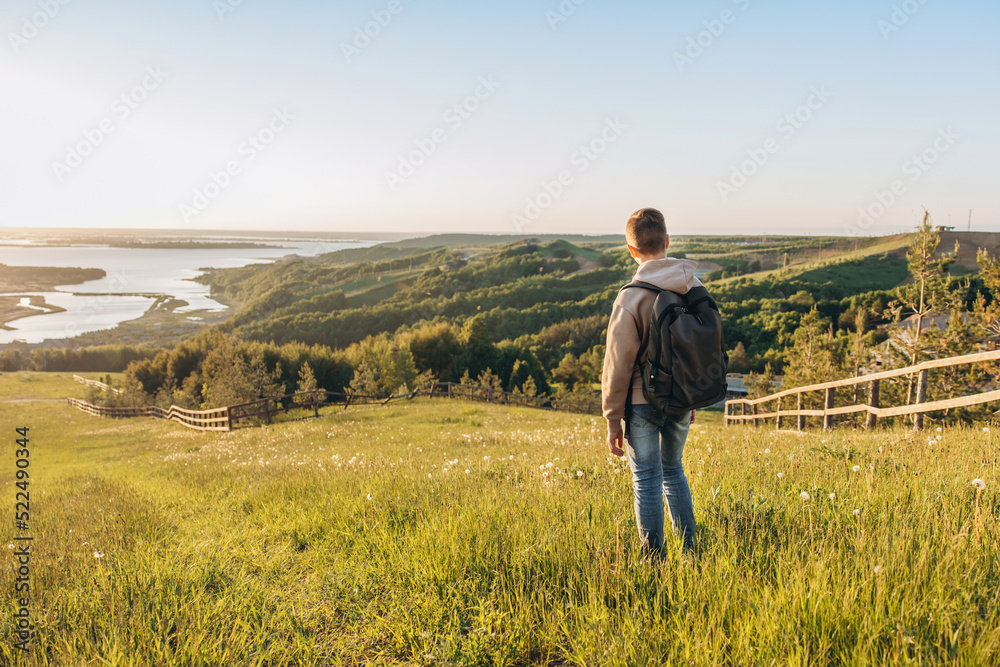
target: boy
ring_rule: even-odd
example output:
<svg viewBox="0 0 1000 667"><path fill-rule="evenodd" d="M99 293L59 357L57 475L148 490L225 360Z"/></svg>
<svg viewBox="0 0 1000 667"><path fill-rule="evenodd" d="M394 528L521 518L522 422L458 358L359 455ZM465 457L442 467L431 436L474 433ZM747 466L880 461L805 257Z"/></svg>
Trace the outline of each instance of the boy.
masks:
<svg viewBox="0 0 1000 667"><path fill-rule="evenodd" d="M649 290L634 288L620 291L614 304L607 332L607 340L602 379L603 414L608 421L608 442L611 453L616 456L625 455L624 440L633 477L634 503L637 524L644 551L659 554L664 540L664 493L673 530L682 534L685 549L693 549L696 526L690 489L682 465L682 455L690 423L694 421L694 411L680 415L665 415L645 400L642 390L641 369L649 336L649 321L657 293ZM682 294L702 283L693 275L697 262L666 257L669 240L663 215L657 209L645 208L634 213L626 224L625 234L629 252L639 264L634 279ZM627 421L624 433L620 422L623 418Z"/></svg>

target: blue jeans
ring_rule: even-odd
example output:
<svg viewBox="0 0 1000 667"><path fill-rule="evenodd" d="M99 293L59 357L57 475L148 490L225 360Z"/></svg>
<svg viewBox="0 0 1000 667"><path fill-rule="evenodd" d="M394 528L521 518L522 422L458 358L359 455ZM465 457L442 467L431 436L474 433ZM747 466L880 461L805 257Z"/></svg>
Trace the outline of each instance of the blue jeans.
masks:
<svg viewBox="0 0 1000 667"><path fill-rule="evenodd" d="M690 488L683 469L682 457L690 423L690 410L680 415L663 415L655 407L645 404L634 404L626 428L626 451L632 473L635 512L639 535L645 550L659 553L664 541L664 495L666 496L669 515L674 532L682 535L685 549L693 549L696 525Z"/></svg>

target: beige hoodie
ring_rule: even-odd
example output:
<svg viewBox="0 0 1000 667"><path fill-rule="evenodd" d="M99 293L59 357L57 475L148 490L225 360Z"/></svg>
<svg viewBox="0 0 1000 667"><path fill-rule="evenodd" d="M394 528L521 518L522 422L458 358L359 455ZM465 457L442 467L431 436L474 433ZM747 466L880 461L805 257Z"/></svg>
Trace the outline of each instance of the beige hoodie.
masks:
<svg viewBox="0 0 1000 667"><path fill-rule="evenodd" d="M631 381L633 404L647 403L642 392L641 367L645 360L645 349L649 335L648 327L652 309L657 293L650 290L639 288L629 288L620 292L615 300L607 332L606 354L604 361L602 379L602 393L603 415L610 421L617 423L623 418L629 385ZM702 283L693 275L698 262L691 260L668 258L649 260L639 266L633 280L645 282L682 294Z"/></svg>

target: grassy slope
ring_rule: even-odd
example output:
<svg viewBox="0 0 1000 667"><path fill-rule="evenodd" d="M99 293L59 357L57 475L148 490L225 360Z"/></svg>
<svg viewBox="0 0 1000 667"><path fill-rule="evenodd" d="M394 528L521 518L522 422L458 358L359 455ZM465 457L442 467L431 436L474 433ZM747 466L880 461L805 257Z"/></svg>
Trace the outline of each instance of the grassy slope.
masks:
<svg viewBox="0 0 1000 667"><path fill-rule="evenodd" d="M909 235L898 235L879 239L875 242L855 250L849 250L831 257L816 261L809 261L784 268L779 268L713 281L713 285L745 278L797 279L804 274L813 274L804 278L812 282L814 277L823 279L818 282L828 280L844 280L853 281L857 274L856 269L857 265L873 267L871 275L877 278L879 258L884 255L889 255L892 268L890 278L894 278L898 273L898 263L897 258L902 257L905 268L905 250L909 242ZM900 281L886 285L882 288L892 287ZM863 289L873 289L871 286Z"/></svg>
<svg viewBox="0 0 1000 667"><path fill-rule="evenodd" d="M993 437L978 430L947 430L933 447L909 431L784 433L695 424L685 455L704 552L697 561L682 560L671 543L662 566L638 562L628 469L606 455L599 418L424 399L413 403L332 411L320 419L223 434L198 433L164 421L98 419L60 404L0 404L12 447L14 425L30 425L34 601L37 630L32 664L236 664L259 665L383 664L540 665L709 664L988 664L996 661L1000 644L998 500ZM74 385L63 376L29 381L38 395L60 394ZM24 394L18 375L0 376L0 395ZM13 569L0 574L0 590L13 591ZM978 500L968 481L984 478L988 487ZM2 494L13 502L12 475L3 475ZM0 661L12 659L9 639L0 646ZM0 538L9 543L12 523L4 521ZM10 614L0 627L10 637Z"/></svg>

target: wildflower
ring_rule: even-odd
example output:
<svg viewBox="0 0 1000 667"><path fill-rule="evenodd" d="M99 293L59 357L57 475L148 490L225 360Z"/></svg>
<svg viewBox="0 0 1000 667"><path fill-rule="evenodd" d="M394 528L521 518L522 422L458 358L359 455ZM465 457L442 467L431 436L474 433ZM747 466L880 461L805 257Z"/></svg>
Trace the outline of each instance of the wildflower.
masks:
<svg viewBox="0 0 1000 667"><path fill-rule="evenodd" d="M854 517L860 516L861 512L860 513L860 509L854 509L852 513Z"/></svg>
<svg viewBox="0 0 1000 667"><path fill-rule="evenodd" d="M883 568L881 565L877 565L873 568L873 572L877 575L882 573L883 572Z"/></svg>
<svg viewBox="0 0 1000 667"><path fill-rule="evenodd" d="M581 470L577 472L577 476L578 478L582 478L584 476L584 472Z"/></svg>
<svg viewBox="0 0 1000 667"><path fill-rule="evenodd" d="M472 472L468 469L466 469L465 472L465 474L469 474Z"/></svg>
<svg viewBox="0 0 1000 667"><path fill-rule="evenodd" d="M771 452L772 451L768 448L767 447L764 451L764 454L770 454Z"/></svg>
<svg viewBox="0 0 1000 667"><path fill-rule="evenodd" d="M488 456L484 456L483 459L484 461L488 461L490 457Z"/></svg>
<svg viewBox="0 0 1000 667"><path fill-rule="evenodd" d="M936 438L938 441L942 440L942 436L941 435L937 435Z"/></svg>
<svg viewBox="0 0 1000 667"><path fill-rule="evenodd" d="M540 465L539 468L540 470L544 470L545 468L544 464L542 465Z"/></svg>
<svg viewBox="0 0 1000 667"><path fill-rule="evenodd" d="M95 550L93 556L98 559L103 558L104 554L96 550Z"/></svg>
<svg viewBox="0 0 1000 667"><path fill-rule="evenodd" d="M514 456L512 455L510 455L509 460L514 460Z"/></svg>
<svg viewBox="0 0 1000 667"><path fill-rule="evenodd" d="M982 430L985 433L989 433L990 431L989 427L983 427Z"/></svg>
<svg viewBox="0 0 1000 667"><path fill-rule="evenodd" d="M830 501L834 501L836 498L836 494L834 493L830 493L828 496L828 497Z"/></svg>
<svg viewBox="0 0 1000 667"><path fill-rule="evenodd" d="M448 472L448 468L443 468L442 472L445 473L447 473Z"/></svg>
<svg viewBox="0 0 1000 667"><path fill-rule="evenodd" d="M430 473L428 473L428 478L432 478L432 474Z"/></svg>
<svg viewBox="0 0 1000 667"><path fill-rule="evenodd" d="M859 465L854 465L852 468L853 472L859 472L860 470L861 469Z"/></svg>
<svg viewBox="0 0 1000 667"><path fill-rule="evenodd" d="M372 500L372 496L370 492L368 495L367 493L367 500L370 501Z"/></svg>
<svg viewBox="0 0 1000 667"><path fill-rule="evenodd" d="M977 478L970 483L979 491L985 490L986 486L984 480Z"/></svg>
<svg viewBox="0 0 1000 667"><path fill-rule="evenodd" d="M552 462L548 462L545 466L547 468L551 468L553 467L553 463Z"/></svg>
<svg viewBox="0 0 1000 667"><path fill-rule="evenodd" d="M777 479L782 479L784 476L785 475L781 472L777 473Z"/></svg>
<svg viewBox="0 0 1000 667"><path fill-rule="evenodd" d="M941 428L940 426L936 428L936 432L941 433L942 431L942 426Z"/></svg>
<svg viewBox="0 0 1000 667"><path fill-rule="evenodd" d="M547 471L543 473L543 477L546 478L549 476L549 472Z"/></svg>
<svg viewBox="0 0 1000 667"><path fill-rule="evenodd" d="M10 549L14 549L14 546L11 542L9 545L8 543L8 548Z"/></svg>
<svg viewBox="0 0 1000 667"><path fill-rule="evenodd" d="M810 500L810 496L806 491L802 491L799 495L800 499L804 501L808 501Z"/></svg>

